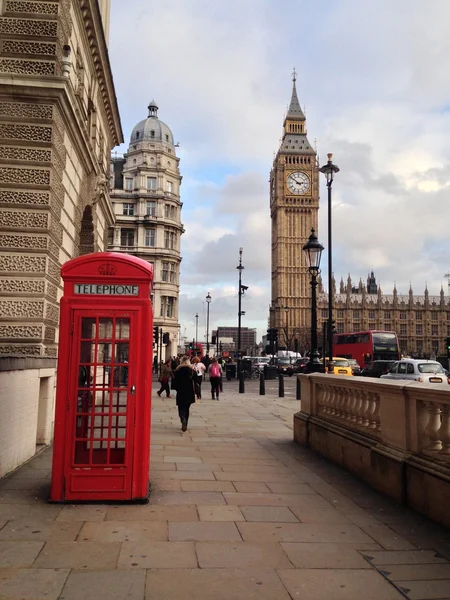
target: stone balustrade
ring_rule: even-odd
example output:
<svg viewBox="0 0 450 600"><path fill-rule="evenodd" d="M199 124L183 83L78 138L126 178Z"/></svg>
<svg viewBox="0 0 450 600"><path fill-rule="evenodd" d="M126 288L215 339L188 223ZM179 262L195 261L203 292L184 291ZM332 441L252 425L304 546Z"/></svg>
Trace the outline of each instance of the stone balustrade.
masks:
<svg viewBox="0 0 450 600"><path fill-rule="evenodd" d="M450 417L450 389L413 382L318 374L301 375L301 411L294 416L294 440L301 444L307 445L328 458L341 465L398 501L407 503L436 520L450 525Z"/></svg>

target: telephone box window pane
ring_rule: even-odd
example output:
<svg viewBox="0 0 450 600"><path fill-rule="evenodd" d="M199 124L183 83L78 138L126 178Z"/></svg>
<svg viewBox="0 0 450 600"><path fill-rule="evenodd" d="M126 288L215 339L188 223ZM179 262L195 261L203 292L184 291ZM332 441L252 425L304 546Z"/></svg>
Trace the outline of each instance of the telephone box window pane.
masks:
<svg viewBox="0 0 450 600"><path fill-rule="evenodd" d="M80 352L79 363L95 363L95 343L92 341L82 341L80 345Z"/></svg>
<svg viewBox="0 0 450 600"><path fill-rule="evenodd" d="M98 363L110 363L113 358L112 353L113 345L110 343L100 343L98 347Z"/></svg>
<svg viewBox="0 0 450 600"><path fill-rule="evenodd" d="M113 319L109 318L100 318L99 321L99 336L98 334L99 339L112 339L113 335Z"/></svg>
<svg viewBox="0 0 450 600"><path fill-rule="evenodd" d="M96 318L84 317L83 316L81 324L81 339L95 339L96 335Z"/></svg>
<svg viewBox="0 0 450 600"><path fill-rule="evenodd" d="M95 396L94 411L97 413L110 413L110 394L109 390L98 390L95 392Z"/></svg>
<svg viewBox="0 0 450 600"><path fill-rule="evenodd" d="M129 343L127 342L120 342L115 345L115 362L118 363L128 363L129 353Z"/></svg>
<svg viewBox="0 0 450 600"><path fill-rule="evenodd" d="M127 318L120 318L116 320L116 338L119 339L129 339L130 329L130 320Z"/></svg>
<svg viewBox="0 0 450 600"><path fill-rule="evenodd" d="M78 382L78 387L81 388L85 388L89 387L92 380L92 367L81 365L80 367L79 365Z"/></svg>

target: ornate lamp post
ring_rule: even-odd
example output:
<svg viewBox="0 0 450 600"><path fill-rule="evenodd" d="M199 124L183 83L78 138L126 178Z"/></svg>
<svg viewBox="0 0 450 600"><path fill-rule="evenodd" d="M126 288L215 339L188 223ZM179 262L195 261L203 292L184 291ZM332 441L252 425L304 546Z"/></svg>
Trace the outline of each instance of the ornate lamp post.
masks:
<svg viewBox="0 0 450 600"><path fill-rule="evenodd" d="M309 271L311 275L312 300L311 307L311 350L310 359L306 366L306 373L319 372L323 369L319 359L319 354L317 348L318 343L317 336L317 300L316 296L317 278L320 272L320 264L323 247L318 240L313 227L307 243L303 246L303 250L306 254Z"/></svg>
<svg viewBox="0 0 450 600"><path fill-rule="evenodd" d="M327 164L320 168L320 172L324 173L327 181L328 195L328 293L329 297L328 302L328 314L327 333L328 341L329 363L331 369L333 354L333 332L333 298L332 281L333 277L332 264L332 185L335 173L339 172L340 169L332 162L332 153L327 154L328 160ZM324 347L323 352L325 357L325 349Z"/></svg>
<svg viewBox="0 0 450 600"><path fill-rule="evenodd" d="M212 298L211 297L210 293L208 291L208 295L206 296L207 308L207 316L206 337L206 351L208 355L209 353L209 327L210 303Z"/></svg>

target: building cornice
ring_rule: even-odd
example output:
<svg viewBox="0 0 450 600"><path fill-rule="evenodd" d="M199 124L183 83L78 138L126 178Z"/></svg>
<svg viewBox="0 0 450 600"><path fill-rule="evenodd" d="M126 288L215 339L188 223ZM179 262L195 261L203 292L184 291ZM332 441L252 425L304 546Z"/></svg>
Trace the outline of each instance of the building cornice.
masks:
<svg viewBox="0 0 450 600"><path fill-rule="evenodd" d="M106 114L113 140L115 145L121 144L124 140L115 90L101 15L98 0L82 0L74 5L79 5L91 53Z"/></svg>

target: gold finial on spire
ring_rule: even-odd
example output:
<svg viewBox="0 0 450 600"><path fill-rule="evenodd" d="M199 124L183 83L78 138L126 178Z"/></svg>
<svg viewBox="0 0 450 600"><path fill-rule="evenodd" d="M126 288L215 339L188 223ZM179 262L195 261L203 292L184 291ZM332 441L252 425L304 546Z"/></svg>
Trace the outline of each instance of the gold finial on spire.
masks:
<svg viewBox="0 0 450 600"><path fill-rule="evenodd" d="M294 66L292 77L294 85L295 85L296 80L297 78L297 74Z"/></svg>

